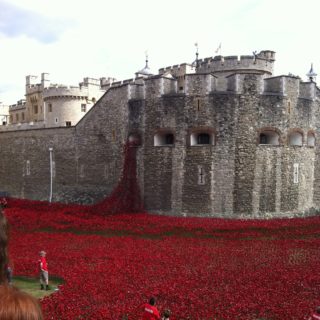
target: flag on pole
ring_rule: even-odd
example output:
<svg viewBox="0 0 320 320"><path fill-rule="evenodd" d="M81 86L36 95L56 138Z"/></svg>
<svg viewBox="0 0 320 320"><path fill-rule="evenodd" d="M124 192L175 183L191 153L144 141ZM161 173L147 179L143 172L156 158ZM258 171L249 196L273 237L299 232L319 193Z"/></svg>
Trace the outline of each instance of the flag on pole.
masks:
<svg viewBox="0 0 320 320"><path fill-rule="evenodd" d="M217 54L220 52L221 54L221 42L218 47L215 51L216 55Z"/></svg>
<svg viewBox="0 0 320 320"><path fill-rule="evenodd" d="M196 51L198 54L198 42L194 42L196 43L194 44L196 48L197 51Z"/></svg>

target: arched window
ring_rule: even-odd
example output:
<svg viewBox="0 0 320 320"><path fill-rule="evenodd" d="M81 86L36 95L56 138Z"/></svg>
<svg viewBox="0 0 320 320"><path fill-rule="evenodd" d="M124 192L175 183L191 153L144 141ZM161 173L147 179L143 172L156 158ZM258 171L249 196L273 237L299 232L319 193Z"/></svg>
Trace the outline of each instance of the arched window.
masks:
<svg viewBox="0 0 320 320"><path fill-rule="evenodd" d="M155 134L154 139L154 146L173 146L174 144L174 134L170 132L159 132Z"/></svg>
<svg viewBox="0 0 320 320"><path fill-rule="evenodd" d="M307 146L312 147L316 146L315 145L315 136L313 132L309 132L307 136Z"/></svg>
<svg viewBox="0 0 320 320"><path fill-rule="evenodd" d="M214 145L215 143L215 136L213 132L199 131L191 133L190 138L190 144L191 146L202 145Z"/></svg>
<svg viewBox="0 0 320 320"><path fill-rule="evenodd" d="M303 141L303 137L302 133L297 131L294 131L289 134L288 141L289 146L302 146Z"/></svg>
<svg viewBox="0 0 320 320"><path fill-rule="evenodd" d="M259 136L259 144L264 145L279 145L279 138L280 138L278 133L274 131L268 130L264 130L266 131L262 131Z"/></svg>

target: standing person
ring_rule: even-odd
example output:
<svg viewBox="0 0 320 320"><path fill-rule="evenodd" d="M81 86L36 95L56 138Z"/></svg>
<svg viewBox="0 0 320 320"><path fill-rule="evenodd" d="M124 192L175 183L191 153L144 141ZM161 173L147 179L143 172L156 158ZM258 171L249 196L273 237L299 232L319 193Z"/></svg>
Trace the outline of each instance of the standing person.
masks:
<svg viewBox="0 0 320 320"><path fill-rule="evenodd" d="M5 266L6 278L9 285L13 284L12 283L13 274L13 270L9 264L6 264Z"/></svg>
<svg viewBox="0 0 320 320"><path fill-rule="evenodd" d="M156 301L157 300L153 297L151 297L148 303L143 304L143 308L144 312L142 318L142 320L160 320L160 315L158 310L156 306L155 307Z"/></svg>
<svg viewBox="0 0 320 320"><path fill-rule="evenodd" d="M39 254L40 257L38 261L39 268L40 274L40 282L41 290L45 290L43 289L49 290L49 285L48 280L49 282L48 268L46 258L46 252L44 251L40 251Z"/></svg>

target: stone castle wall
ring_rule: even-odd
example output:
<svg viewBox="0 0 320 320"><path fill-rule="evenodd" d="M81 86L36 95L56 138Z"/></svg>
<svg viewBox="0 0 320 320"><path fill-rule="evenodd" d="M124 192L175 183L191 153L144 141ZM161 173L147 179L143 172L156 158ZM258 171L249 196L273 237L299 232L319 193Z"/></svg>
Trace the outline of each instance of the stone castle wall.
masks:
<svg viewBox="0 0 320 320"><path fill-rule="evenodd" d="M55 174L53 188L53 201L88 203L99 201L112 192L122 172L124 144L131 136L141 141L137 154L138 178L146 209L153 212L176 215L237 217L260 217L305 214L320 206L319 147L308 145L308 134L313 133L316 138L319 127L319 91L313 83L301 83L296 77L276 77L265 80L263 74L234 74L228 78L224 90L219 90L215 76L208 74L186 74L184 92L180 93L175 78L156 76L143 80L114 83L107 92L75 127L68 128L42 129L0 133L0 146L2 156L0 160L0 191L7 191L13 196L25 198L47 200L49 193L49 147L53 147L53 157L55 164ZM278 134L278 144L260 144L259 134L264 131ZM174 136L174 144L155 145L155 136L169 133ZM207 133L213 139L208 145L194 145L194 137L199 133ZM299 132L303 135L302 145L290 145L289 137L292 132ZM294 182L294 170L298 170L298 182Z"/></svg>

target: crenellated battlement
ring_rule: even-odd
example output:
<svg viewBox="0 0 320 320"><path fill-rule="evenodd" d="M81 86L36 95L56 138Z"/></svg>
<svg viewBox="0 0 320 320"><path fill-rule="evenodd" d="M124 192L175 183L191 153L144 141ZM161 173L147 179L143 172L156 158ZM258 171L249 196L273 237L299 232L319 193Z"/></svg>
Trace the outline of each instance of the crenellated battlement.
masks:
<svg viewBox="0 0 320 320"><path fill-rule="evenodd" d="M26 100L23 99L19 100L16 104L10 105L9 104L9 109L11 112L11 110L13 111L23 109L27 108L26 107Z"/></svg>
<svg viewBox="0 0 320 320"><path fill-rule="evenodd" d="M43 89L41 84L31 84L26 86L26 95L30 95L32 94L41 92L42 90Z"/></svg>
<svg viewBox="0 0 320 320"><path fill-rule="evenodd" d="M56 97L67 97L84 98L88 97L88 89L87 87L67 86L51 86L47 88L44 88L42 94L44 99L46 99Z"/></svg>
<svg viewBox="0 0 320 320"><path fill-rule="evenodd" d="M183 92L179 91L179 78L174 78L166 77L165 74L146 78L129 79L112 83L111 88L116 90L121 87L128 85L129 99L143 99L147 96L155 96L159 97L163 95L182 93L186 95L206 95L213 92L218 93L231 93L240 94L244 93L245 84L247 80L245 76L253 74L252 72L236 72L225 77L218 77L210 73L194 73L183 75L184 87ZM274 77L265 78L263 74L257 72L254 74L256 77L256 93L264 95L295 96L299 98L314 100L316 97L317 88L315 83L311 82L302 82L299 77L285 75ZM167 68L162 70L169 70Z"/></svg>
<svg viewBox="0 0 320 320"><path fill-rule="evenodd" d="M253 55L231 56L218 56L201 59L198 62L199 66L196 72L205 73L213 73L219 75L227 75L232 73L241 71L246 72L258 72L264 74L273 75L273 67L275 59L275 53L272 51L262 51L258 54Z"/></svg>
<svg viewBox="0 0 320 320"><path fill-rule="evenodd" d="M316 98L316 92L317 90L316 83L312 82L302 82L299 77L282 75L282 76L273 77L264 79L263 88L263 94L268 95L296 96L297 98L313 100Z"/></svg>
<svg viewBox="0 0 320 320"><path fill-rule="evenodd" d="M190 64L184 63L182 64L174 65L159 69L159 74L162 75L166 73L171 73L173 76L178 77L186 75L184 74L195 73L196 70L195 67Z"/></svg>
<svg viewBox="0 0 320 320"><path fill-rule="evenodd" d="M273 67L275 59L275 52L268 50L264 50L257 54L251 55L241 55L240 57L235 55L231 56L222 56L208 57L203 59L199 59L197 69L193 63L193 65L185 63L166 67L159 69L159 74L161 75L168 72L177 78L191 73L212 73L218 76L226 76L236 72L240 72L241 71L246 73L250 72L271 75L273 74Z"/></svg>

